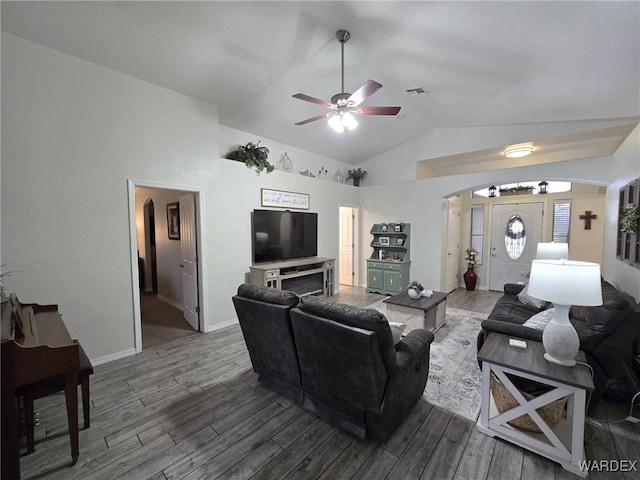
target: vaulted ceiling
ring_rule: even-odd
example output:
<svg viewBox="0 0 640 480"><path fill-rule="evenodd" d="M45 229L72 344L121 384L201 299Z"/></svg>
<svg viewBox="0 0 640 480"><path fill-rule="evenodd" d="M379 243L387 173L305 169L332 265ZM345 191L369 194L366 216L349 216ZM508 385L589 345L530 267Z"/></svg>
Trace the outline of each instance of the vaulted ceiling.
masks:
<svg viewBox="0 0 640 480"><path fill-rule="evenodd" d="M437 128L517 124L631 117L640 115L640 2L350 2L56 2L2 2L2 27L4 31L149 82L211 102L219 107L219 123L336 159L355 164ZM324 120L297 127L294 123L323 112L322 107L291 98L299 92L327 100L340 90L340 47L334 32L346 28L353 35L345 47L345 91L352 92L370 78L385 85L363 105L400 105L399 117L359 117L358 129L341 136L332 131ZM405 90L420 87L428 91L424 96L410 96Z"/></svg>

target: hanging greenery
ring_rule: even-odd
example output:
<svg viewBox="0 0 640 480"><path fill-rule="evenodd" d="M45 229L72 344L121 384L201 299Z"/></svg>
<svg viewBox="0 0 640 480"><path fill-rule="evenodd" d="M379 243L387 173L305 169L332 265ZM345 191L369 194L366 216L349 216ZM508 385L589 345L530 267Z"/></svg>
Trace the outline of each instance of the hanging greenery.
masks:
<svg viewBox="0 0 640 480"><path fill-rule="evenodd" d="M225 154L224 158L242 162L249 168L254 168L258 175L265 170L269 173L273 171L275 167L267 160L269 152L269 148L260 145L260 140L256 143L250 142L245 145L237 145L230 147L230 150Z"/></svg>
<svg viewBox="0 0 640 480"><path fill-rule="evenodd" d="M623 210L621 216L621 228L624 233L631 234L637 233L639 225L640 217L638 210L637 205L633 204L628 204Z"/></svg>

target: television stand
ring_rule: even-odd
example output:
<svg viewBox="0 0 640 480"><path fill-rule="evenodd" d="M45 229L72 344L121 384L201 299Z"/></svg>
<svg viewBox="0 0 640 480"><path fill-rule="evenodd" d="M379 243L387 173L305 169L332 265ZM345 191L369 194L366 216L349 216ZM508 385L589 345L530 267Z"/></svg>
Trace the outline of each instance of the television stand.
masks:
<svg viewBox="0 0 640 480"><path fill-rule="evenodd" d="M335 258L310 257L299 259L255 264L250 267L250 283L279 289L292 291L301 296L320 295L327 297L333 296Z"/></svg>

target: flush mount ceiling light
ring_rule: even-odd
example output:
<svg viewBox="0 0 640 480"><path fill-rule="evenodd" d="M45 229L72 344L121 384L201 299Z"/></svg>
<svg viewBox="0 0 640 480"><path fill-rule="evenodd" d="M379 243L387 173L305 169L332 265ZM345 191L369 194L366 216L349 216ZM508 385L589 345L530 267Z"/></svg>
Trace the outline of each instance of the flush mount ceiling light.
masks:
<svg viewBox="0 0 640 480"><path fill-rule="evenodd" d="M520 147L508 149L504 153L505 157L510 158L519 158L524 157L530 155L533 151L533 147L528 146L526 147Z"/></svg>

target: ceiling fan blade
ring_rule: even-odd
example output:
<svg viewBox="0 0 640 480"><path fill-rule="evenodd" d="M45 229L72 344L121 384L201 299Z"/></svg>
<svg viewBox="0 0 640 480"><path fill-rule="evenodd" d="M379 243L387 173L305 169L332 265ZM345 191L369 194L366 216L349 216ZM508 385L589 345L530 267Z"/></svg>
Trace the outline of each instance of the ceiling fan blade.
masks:
<svg viewBox="0 0 640 480"><path fill-rule="evenodd" d="M312 97L301 93L298 93L291 96L295 98L313 103L326 107L330 107L332 104L323 100Z"/></svg>
<svg viewBox="0 0 640 480"><path fill-rule="evenodd" d="M303 125L325 118L331 114L331 112L327 112L307 119L297 123L294 124L296 125Z"/></svg>
<svg viewBox="0 0 640 480"><path fill-rule="evenodd" d="M390 107L372 106L367 107L359 107L351 112L358 115L397 115L401 108L402 107Z"/></svg>
<svg viewBox="0 0 640 480"><path fill-rule="evenodd" d="M349 103L353 102L353 106L357 106L380 89L383 85L373 80L369 79L355 92L347 99L348 104Z"/></svg>

